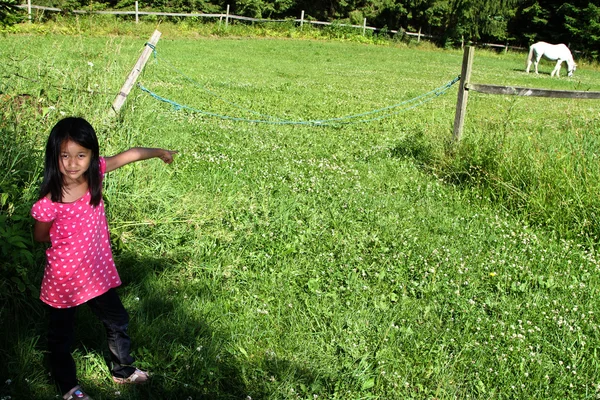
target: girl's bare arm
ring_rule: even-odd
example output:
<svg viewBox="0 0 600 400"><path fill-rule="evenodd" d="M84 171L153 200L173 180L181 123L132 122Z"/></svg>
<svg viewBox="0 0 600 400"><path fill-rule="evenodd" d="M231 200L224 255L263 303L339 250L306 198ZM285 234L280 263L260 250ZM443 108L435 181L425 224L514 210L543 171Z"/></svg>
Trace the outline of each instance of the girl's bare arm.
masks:
<svg viewBox="0 0 600 400"><path fill-rule="evenodd" d="M50 227L51 227L53 222L45 222L35 221L33 236L34 234L34 240L35 240L39 242L50 242L50 237L49 233Z"/></svg>
<svg viewBox="0 0 600 400"><path fill-rule="evenodd" d="M136 147L110 157L105 157L106 165L106 172L112 171L130 163L153 158L159 158L169 165L173 160L173 155L178 152L159 148L146 148Z"/></svg>

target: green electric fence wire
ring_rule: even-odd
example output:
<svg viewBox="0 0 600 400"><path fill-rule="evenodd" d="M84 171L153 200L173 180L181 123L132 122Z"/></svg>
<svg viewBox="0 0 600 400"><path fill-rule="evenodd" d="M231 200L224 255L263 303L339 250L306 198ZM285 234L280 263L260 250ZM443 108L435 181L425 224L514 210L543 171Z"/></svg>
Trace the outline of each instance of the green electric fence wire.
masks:
<svg viewBox="0 0 600 400"><path fill-rule="evenodd" d="M250 119L219 114L206 111L175 102L152 91L141 84L137 84L141 90L157 100L170 104L177 110L183 109L209 116L222 119L241 122L271 124L278 125L301 125L324 126L337 126L358 123L365 123L379 120L393 116L416 107L430 101L439 96L447 92L452 85L458 81L461 77L457 77L444 85L422 95L395 105L363 113L336 118L320 120L308 120L304 121L261 119ZM362 116L371 115L396 108L403 106L406 107L374 117L356 120L355 119Z"/></svg>
<svg viewBox="0 0 600 400"><path fill-rule="evenodd" d="M437 88L414 98L389 106L370 111L341 117L318 120L294 121L263 114L257 112L238 105L225 99L201 85L196 81L183 73L168 63L164 63L173 71L180 75L190 83L222 101L236 108L259 116L261 119L251 119L219 114L206 111L182 104L162 96L138 83L138 87L143 91L159 101L167 103L172 105L174 109L179 110L183 109L204 115L221 119L241 122L283 125L337 126L358 123L365 123L379 120L393 116L416 107L430 101L439 96L445 93L456 83L460 80L460 76ZM158 54L154 46L148 43L147 45L151 47L156 61L158 64ZM373 116L369 118L358 119L367 116ZM375 114L385 113L377 116Z"/></svg>

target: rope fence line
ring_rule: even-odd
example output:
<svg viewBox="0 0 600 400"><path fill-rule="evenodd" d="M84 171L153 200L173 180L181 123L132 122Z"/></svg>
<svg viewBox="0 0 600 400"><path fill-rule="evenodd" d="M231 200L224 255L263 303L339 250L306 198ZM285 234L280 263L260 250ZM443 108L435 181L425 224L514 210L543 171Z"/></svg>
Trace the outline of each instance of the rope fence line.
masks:
<svg viewBox="0 0 600 400"><path fill-rule="evenodd" d="M444 94L456 83L460 80L460 75L437 88L408 100L392 105L365 112L338 117L314 120L291 120L264 114L251 110L225 99L202 85L195 80L180 71L165 60L168 69L183 77L187 82L229 105L242 111L256 115L260 118L253 119L220 114L185 105L161 95L137 82L138 88L158 101L169 104L176 110L185 110L220 119L240 122L270 124L275 125L300 125L332 127L351 124L372 122L384 119L415 108L432 100ZM155 61L159 62L159 56L154 45L147 44L152 48ZM161 63L164 63L161 56Z"/></svg>
<svg viewBox="0 0 600 400"><path fill-rule="evenodd" d="M248 109L237 104L229 101L207 88L203 85L198 82L194 79L188 76L175 67L167 61L164 61L161 57L161 64L166 64L167 68L179 75L183 77L188 82L206 92L210 95L233 107L246 112L268 119L274 119L274 117L257 112L257 111ZM154 60L158 64L159 60L159 56L155 46L147 42L145 46L149 46L153 51Z"/></svg>

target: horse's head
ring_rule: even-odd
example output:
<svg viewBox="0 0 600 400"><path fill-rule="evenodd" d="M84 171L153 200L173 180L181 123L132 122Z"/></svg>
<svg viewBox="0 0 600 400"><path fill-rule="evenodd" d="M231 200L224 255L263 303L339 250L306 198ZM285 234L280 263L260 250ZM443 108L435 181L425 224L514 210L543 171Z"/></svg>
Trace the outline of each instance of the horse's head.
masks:
<svg viewBox="0 0 600 400"><path fill-rule="evenodd" d="M578 65L574 62L572 61L567 63L568 65L568 76L571 77L575 71L577 66Z"/></svg>

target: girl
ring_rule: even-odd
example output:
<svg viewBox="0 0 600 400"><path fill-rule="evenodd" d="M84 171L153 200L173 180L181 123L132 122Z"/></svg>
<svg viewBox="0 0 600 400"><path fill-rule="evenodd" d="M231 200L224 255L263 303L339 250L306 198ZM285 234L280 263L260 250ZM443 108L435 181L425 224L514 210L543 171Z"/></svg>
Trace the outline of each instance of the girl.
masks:
<svg viewBox="0 0 600 400"><path fill-rule="evenodd" d="M172 163L174 151L152 148L133 148L111 157L100 157L98 139L92 126L82 118L69 117L58 122L52 129L46 145L44 176L40 191L40 199L33 205L31 213L35 220L34 237L36 241L52 243L46 252L47 261L42 282L40 299L49 306L50 322L48 337L52 374L65 399L90 399L78 384L75 365L70 348L74 339L74 320L77 307L86 302L93 312L102 322L106 330L111 360L111 372L113 380L118 383L145 383L149 374L134 367L130 349L131 342L127 332L129 317L115 290L121 283L111 252L109 235L102 196L102 182L104 174L133 162L157 157L168 163Z"/></svg>

